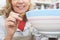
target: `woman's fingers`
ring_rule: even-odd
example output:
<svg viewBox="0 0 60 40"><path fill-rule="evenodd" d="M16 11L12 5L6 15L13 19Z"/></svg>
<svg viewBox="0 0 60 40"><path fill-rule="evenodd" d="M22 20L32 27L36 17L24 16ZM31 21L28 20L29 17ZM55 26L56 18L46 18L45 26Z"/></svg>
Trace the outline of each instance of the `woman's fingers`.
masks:
<svg viewBox="0 0 60 40"><path fill-rule="evenodd" d="M17 28L17 26L14 22L8 21L6 21L6 27L7 33L12 35L13 34L14 34Z"/></svg>
<svg viewBox="0 0 60 40"><path fill-rule="evenodd" d="M19 15L19 14L12 12L10 13L8 18L6 18L6 27L7 33L12 34L14 34L17 29L17 26L18 20L22 20L21 16L20 18Z"/></svg>
<svg viewBox="0 0 60 40"><path fill-rule="evenodd" d="M8 22L13 22L15 25L17 23L15 18L11 18L11 16L10 16L5 20Z"/></svg>
<svg viewBox="0 0 60 40"><path fill-rule="evenodd" d="M15 27L16 25L14 22L8 21L6 24L7 27Z"/></svg>
<svg viewBox="0 0 60 40"><path fill-rule="evenodd" d="M11 16L15 18L17 20L23 20L19 15L19 14L12 12L11 11L10 16Z"/></svg>
<svg viewBox="0 0 60 40"><path fill-rule="evenodd" d="M19 17L19 14L12 12L10 12L9 16L6 20L7 26L10 26L8 27L17 25L18 21L19 20L23 20L21 19L23 18Z"/></svg>
<svg viewBox="0 0 60 40"><path fill-rule="evenodd" d="M6 27L7 33L14 34L17 28L17 23L16 19L11 16L10 15L7 19L6 17Z"/></svg>
<svg viewBox="0 0 60 40"><path fill-rule="evenodd" d="M20 14L16 14L15 18L18 20L24 20L18 15Z"/></svg>
<svg viewBox="0 0 60 40"><path fill-rule="evenodd" d="M19 15L19 14L12 12L10 12L9 16L6 20L7 22L5 23L8 23L8 25L13 26L17 25L18 21L18 20L22 20L21 16L20 18ZM9 23L10 23L11 24L9 24Z"/></svg>

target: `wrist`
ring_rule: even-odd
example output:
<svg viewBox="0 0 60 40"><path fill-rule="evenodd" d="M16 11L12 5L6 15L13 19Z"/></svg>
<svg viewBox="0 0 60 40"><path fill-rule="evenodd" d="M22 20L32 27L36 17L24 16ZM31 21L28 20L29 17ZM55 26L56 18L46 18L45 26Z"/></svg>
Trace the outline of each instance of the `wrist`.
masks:
<svg viewBox="0 0 60 40"><path fill-rule="evenodd" d="M13 36L14 35L8 34L6 35L4 40L12 40Z"/></svg>

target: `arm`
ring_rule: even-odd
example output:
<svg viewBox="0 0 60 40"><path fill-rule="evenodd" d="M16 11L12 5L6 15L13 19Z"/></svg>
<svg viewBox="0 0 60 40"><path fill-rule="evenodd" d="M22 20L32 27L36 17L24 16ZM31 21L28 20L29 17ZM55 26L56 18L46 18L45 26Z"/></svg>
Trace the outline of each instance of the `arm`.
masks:
<svg viewBox="0 0 60 40"><path fill-rule="evenodd" d="M18 23L17 19L21 20L20 16L19 18L17 14L18 13L10 13L9 17L7 18L6 19L5 25L6 31L6 35L4 40L12 40L14 34L17 29L17 23Z"/></svg>
<svg viewBox="0 0 60 40"><path fill-rule="evenodd" d="M12 40L13 36L14 35L10 35L8 34L6 35L4 40Z"/></svg>

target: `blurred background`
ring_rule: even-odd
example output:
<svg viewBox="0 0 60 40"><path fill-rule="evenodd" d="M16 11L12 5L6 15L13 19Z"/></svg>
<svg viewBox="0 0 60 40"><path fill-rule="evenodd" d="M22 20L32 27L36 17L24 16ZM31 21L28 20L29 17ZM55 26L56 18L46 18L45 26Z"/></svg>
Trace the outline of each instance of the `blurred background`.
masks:
<svg viewBox="0 0 60 40"><path fill-rule="evenodd" d="M31 9L60 9L60 0L31 0L32 4L33 5Z"/></svg>

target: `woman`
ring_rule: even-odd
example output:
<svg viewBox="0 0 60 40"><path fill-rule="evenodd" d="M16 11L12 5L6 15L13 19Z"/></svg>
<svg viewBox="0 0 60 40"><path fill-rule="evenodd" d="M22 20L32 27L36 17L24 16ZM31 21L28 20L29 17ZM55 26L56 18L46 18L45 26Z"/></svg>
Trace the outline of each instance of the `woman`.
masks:
<svg viewBox="0 0 60 40"><path fill-rule="evenodd" d="M31 33L30 28L31 26L26 17L26 13L29 9L30 5L30 0L6 0L7 4L6 2L6 6L3 11L3 12L5 16L4 18L6 19L5 22L6 34L4 40L13 40L11 39L16 40L30 40L31 38Z"/></svg>

